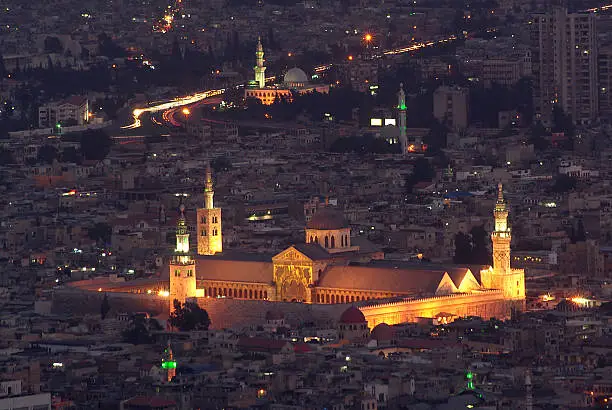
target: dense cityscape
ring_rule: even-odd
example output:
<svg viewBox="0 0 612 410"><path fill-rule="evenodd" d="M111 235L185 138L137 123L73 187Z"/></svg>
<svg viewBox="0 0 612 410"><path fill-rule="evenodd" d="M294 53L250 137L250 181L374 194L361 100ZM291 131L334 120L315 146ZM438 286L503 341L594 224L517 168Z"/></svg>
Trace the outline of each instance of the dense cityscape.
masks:
<svg viewBox="0 0 612 410"><path fill-rule="evenodd" d="M612 5L604 0L64 0L37 1L3 0L0 5L0 185L3 214L0 231L0 410L87 409L155 410L212 409L328 410L567 409L612 407L612 161Z"/></svg>

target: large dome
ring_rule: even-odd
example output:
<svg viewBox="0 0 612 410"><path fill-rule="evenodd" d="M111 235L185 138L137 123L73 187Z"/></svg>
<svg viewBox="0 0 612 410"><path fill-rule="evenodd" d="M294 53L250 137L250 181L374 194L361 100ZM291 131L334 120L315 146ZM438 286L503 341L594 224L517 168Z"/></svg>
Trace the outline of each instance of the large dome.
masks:
<svg viewBox="0 0 612 410"><path fill-rule="evenodd" d="M352 306L345 310L342 314L340 318L339 322L345 324L359 324L367 322L365 317L363 313L359 309L354 306Z"/></svg>
<svg viewBox="0 0 612 410"><path fill-rule="evenodd" d="M286 72L284 79L284 83L288 85L297 85L302 86L308 82L308 77L304 71L299 68L295 67Z"/></svg>
<svg viewBox="0 0 612 410"><path fill-rule="evenodd" d="M316 211L312 218L307 224L307 229L326 230L331 230L344 229L349 227L348 221L344 217L342 212L329 208L323 208Z"/></svg>

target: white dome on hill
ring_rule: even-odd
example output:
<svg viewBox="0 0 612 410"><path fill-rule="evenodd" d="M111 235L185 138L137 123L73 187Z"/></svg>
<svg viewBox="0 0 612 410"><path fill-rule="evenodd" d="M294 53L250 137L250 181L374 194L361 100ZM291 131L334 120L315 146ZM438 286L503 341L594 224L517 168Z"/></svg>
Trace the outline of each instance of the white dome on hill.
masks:
<svg viewBox="0 0 612 410"><path fill-rule="evenodd" d="M309 82L308 77L304 71L299 68L295 67L287 71L284 77L284 83L288 86L298 87L302 87Z"/></svg>

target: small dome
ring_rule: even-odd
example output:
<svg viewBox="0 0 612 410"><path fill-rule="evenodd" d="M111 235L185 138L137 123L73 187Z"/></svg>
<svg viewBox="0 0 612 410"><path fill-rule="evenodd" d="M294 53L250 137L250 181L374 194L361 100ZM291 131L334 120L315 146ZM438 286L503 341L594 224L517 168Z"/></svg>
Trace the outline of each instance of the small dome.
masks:
<svg viewBox="0 0 612 410"><path fill-rule="evenodd" d="M341 316L339 321L340 323L357 324L361 324L367 322L364 315L358 308L352 306L343 312Z"/></svg>
<svg viewBox="0 0 612 410"><path fill-rule="evenodd" d="M295 67L286 72L284 79L284 83L289 85L296 84L303 85L309 81L308 77L304 71L299 68Z"/></svg>
<svg viewBox="0 0 612 410"><path fill-rule="evenodd" d="M388 341L393 339L395 335L395 330L389 325L385 323L381 323L374 327L371 333L371 338L380 341Z"/></svg>
<svg viewBox="0 0 612 410"><path fill-rule="evenodd" d="M284 313L278 310L275 310L271 311L267 311L265 316L265 320L268 321L276 321L283 320L284 318Z"/></svg>
<svg viewBox="0 0 612 410"><path fill-rule="evenodd" d="M323 208L318 210L307 224L307 229L328 230L332 230L348 228L349 226L348 221L344 217L342 212L329 208Z"/></svg>

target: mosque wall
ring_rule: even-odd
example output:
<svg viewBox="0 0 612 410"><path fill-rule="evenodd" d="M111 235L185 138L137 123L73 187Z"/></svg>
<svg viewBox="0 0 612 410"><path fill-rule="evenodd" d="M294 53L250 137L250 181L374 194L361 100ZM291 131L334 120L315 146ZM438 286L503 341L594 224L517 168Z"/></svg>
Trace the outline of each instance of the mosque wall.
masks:
<svg viewBox="0 0 612 410"><path fill-rule="evenodd" d="M406 301L395 302L384 304L376 304L360 307L368 322L369 327L372 328L378 324L385 323L392 325L407 322L414 322L420 317L434 317L440 313L448 313L458 316L479 316L485 319L495 318L505 319L510 317L514 303L504 299L503 291L492 290L471 294L458 294Z"/></svg>
<svg viewBox="0 0 612 410"><path fill-rule="evenodd" d="M276 310L284 313L286 322L292 326L307 322L314 322L322 325L327 324L333 327L341 315L350 305L346 304L327 305L249 300L204 298L197 298L198 305L207 311L212 323L212 328L217 329L265 324L265 316L267 312Z"/></svg>
<svg viewBox="0 0 612 410"><path fill-rule="evenodd" d="M105 294L105 292L89 291L72 288L54 290L53 294L51 312L54 314L99 314L102 301ZM141 294L117 292L107 293L110 306L110 314L129 312L146 312L153 316L163 313L167 313L169 309L169 298L159 296L155 294Z"/></svg>

